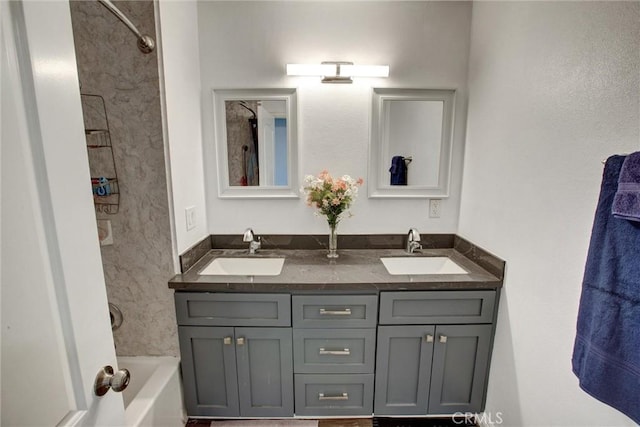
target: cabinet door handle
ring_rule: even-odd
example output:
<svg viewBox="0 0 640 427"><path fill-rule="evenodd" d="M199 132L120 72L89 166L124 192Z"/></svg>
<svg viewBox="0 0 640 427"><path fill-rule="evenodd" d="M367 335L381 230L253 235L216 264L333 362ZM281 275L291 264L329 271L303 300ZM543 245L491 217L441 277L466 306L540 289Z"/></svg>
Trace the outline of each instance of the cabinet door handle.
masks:
<svg viewBox="0 0 640 427"><path fill-rule="evenodd" d="M318 399L322 401L323 400L344 401L349 400L348 393L344 393L337 395L328 395L328 396L323 393L319 393L318 395Z"/></svg>
<svg viewBox="0 0 640 427"><path fill-rule="evenodd" d="M231 345L232 343L232 337L228 336L229 337L224 337L223 341L224 345Z"/></svg>
<svg viewBox="0 0 640 427"><path fill-rule="evenodd" d="M434 342L434 336L430 334L428 334L424 337L425 341L425 342L430 343Z"/></svg>
<svg viewBox="0 0 640 427"><path fill-rule="evenodd" d="M319 311L320 315L328 315L345 316L349 316L352 314L350 308L346 308L342 310L328 310L320 307Z"/></svg>
<svg viewBox="0 0 640 427"><path fill-rule="evenodd" d="M439 340L440 343L446 343L447 341L447 336L445 335L440 335Z"/></svg>
<svg viewBox="0 0 640 427"><path fill-rule="evenodd" d="M241 346L245 344L245 339L244 337L240 337L239 339L238 337L236 341L238 346Z"/></svg>
<svg viewBox="0 0 640 427"><path fill-rule="evenodd" d="M350 350L349 348L345 348L341 350L327 350L324 348L319 348L319 355L326 355L345 356L349 356L350 354Z"/></svg>

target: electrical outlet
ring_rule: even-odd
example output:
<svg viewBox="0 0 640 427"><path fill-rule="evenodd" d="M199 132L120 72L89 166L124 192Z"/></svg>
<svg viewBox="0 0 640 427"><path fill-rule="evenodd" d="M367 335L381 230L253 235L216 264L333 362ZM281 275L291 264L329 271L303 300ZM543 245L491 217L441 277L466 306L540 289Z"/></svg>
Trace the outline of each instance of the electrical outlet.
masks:
<svg viewBox="0 0 640 427"><path fill-rule="evenodd" d="M196 215L195 208L196 207L193 206L185 208L186 226L187 231L191 230L191 229L195 228L196 224Z"/></svg>
<svg viewBox="0 0 640 427"><path fill-rule="evenodd" d="M429 206L429 217L432 218L439 218L441 214L441 199L430 199Z"/></svg>

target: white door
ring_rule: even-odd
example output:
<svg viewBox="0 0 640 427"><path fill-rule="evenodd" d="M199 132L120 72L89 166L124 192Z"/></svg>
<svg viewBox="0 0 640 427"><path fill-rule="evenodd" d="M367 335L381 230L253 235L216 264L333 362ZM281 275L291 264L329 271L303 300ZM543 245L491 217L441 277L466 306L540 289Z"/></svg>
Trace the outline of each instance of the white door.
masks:
<svg viewBox="0 0 640 427"><path fill-rule="evenodd" d="M258 125L259 145L260 185L265 186L273 186L275 182L274 178L275 166L275 116L263 105L258 105ZM268 101L263 101L263 104L268 104Z"/></svg>
<svg viewBox="0 0 640 427"><path fill-rule="evenodd" d="M1 1L0 6L2 23L1 94L2 119L0 163L1 181L1 266L1 418L3 426L105 425L118 426L125 424L122 395L111 391L102 397L95 397L92 384L99 369L106 365L116 366L114 345L110 327L107 302L91 192L69 6L67 2Z"/></svg>

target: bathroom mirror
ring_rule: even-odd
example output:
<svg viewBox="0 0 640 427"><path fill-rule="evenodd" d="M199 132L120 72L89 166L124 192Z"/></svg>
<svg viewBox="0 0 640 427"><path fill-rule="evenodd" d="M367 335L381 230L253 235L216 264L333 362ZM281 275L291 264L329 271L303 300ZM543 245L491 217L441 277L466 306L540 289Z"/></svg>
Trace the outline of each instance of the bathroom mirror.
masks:
<svg viewBox="0 0 640 427"><path fill-rule="evenodd" d="M297 110L295 89L265 89L247 90L215 89L213 93L214 99L214 119L217 160L219 198L298 198L297 183Z"/></svg>
<svg viewBox="0 0 640 427"><path fill-rule="evenodd" d="M448 197L454 115L455 90L405 89L373 88L372 125L369 155L369 198L441 198Z"/></svg>

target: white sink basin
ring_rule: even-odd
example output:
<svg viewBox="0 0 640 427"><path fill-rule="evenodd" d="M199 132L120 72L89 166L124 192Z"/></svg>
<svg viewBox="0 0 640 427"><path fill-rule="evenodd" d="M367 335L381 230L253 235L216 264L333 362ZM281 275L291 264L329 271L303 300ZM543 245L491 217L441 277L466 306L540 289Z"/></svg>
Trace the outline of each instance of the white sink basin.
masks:
<svg viewBox="0 0 640 427"><path fill-rule="evenodd" d="M200 275L221 275L244 276L276 276L280 274L284 263L284 258L215 258L208 266L199 272Z"/></svg>
<svg viewBox="0 0 640 427"><path fill-rule="evenodd" d="M390 275L414 275L437 274L468 274L468 272L453 261L447 257L382 257L381 260Z"/></svg>

